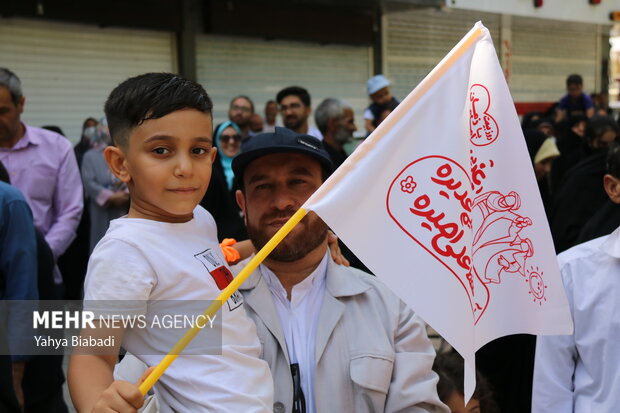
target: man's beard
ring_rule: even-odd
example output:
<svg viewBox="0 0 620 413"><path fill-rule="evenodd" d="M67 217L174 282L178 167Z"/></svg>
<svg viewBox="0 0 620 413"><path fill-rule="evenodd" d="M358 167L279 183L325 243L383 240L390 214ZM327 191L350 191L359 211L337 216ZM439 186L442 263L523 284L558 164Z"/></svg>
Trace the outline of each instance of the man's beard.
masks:
<svg viewBox="0 0 620 413"><path fill-rule="evenodd" d="M343 126L339 126L334 135L334 139L337 143L344 144L345 144L351 141L352 137L352 135L350 131L344 127Z"/></svg>
<svg viewBox="0 0 620 413"><path fill-rule="evenodd" d="M249 118L244 118L244 116L242 115L237 115L239 116L235 116L229 117L230 120L236 124L241 128L243 128L249 124Z"/></svg>
<svg viewBox="0 0 620 413"><path fill-rule="evenodd" d="M284 118L283 121L285 127L292 130L296 130L298 129L302 126L304 122L305 121L298 117L292 117L290 118Z"/></svg>
<svg viewBox="0 0 620 413"><path fill-rule="evenodd" d="M312 212L303 218L297 226L301 226L302 231L295 234L289 233L269 255L269 259L281 262L291 262L299 260L318 247L326 239L328 226L321 219ZM247 227L249 237L256 249L259 250L272 238L273 234L269 234L264 230L265 226L251 224L249 215ZM260 221L267 222L271 220L281 218L289 218L296 212L290 209L286 211L278 211L262 217Z"/></svg>

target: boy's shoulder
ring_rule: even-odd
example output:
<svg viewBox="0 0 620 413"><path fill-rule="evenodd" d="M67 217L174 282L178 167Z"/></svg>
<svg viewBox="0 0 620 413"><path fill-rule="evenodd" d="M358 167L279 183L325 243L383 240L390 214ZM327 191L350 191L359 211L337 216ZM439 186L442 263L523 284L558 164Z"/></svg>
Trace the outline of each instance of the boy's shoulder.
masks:
<svg viewBox="0 0 620 413"><path fill-rule="evenodd" d="M123 239L127 237L137 237L135 238L148 237L151 232L172 232L179 231L180 234L186 233L188 229L192 229L200 231L207 229L211 229L215 230L216 226L215 220L209 212L199 205L193 210L194 216L193 220L183 223L171 223L139 218L130 218L122 217L111 221L109 228L104 237L105 238L118 238Z"/></svg>

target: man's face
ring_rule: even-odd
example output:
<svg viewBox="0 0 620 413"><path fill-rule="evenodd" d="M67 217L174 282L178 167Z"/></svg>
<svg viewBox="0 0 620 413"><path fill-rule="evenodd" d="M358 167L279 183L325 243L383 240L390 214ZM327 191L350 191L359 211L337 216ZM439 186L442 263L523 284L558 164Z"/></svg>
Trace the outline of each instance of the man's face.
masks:
<svg viewBox="0 0 620 413"><path fill-rule="evenodd" d="M352 109L346 108L344 111L343 117L338 121L337 128L334 134L334 140L339 143L343 144L351 141L353 134L357 129L354 119L354 115Z"/></svg>
<svg viewBox="0 0 620 413"><path fill-rule="evenodd" d="M294 95L290 95L283 98L280 104L280 108L284 126L292 130L299 131L305 127L307 127L307 119L311 112L311 108L304 105L304 104L298 96Z"/></svg>
<svg viewBox="0 0 620 413"><path fill-rule="evenodd" d="M242 128L247 126L253 113L251 103L247 99L243 98L238 98L233 100L230 106L228 115L230 120L235 123Z"/></svg>
<svg viewBox="0 0 620 413"><path fill-rule="evenodd" d="M251 116L250 123L250 130L253 132L257 133L262 132L264 126L263 125L263 119L257 114L255 114Z"/></svg>
<svg viewBox="0 0 620 413"><path fill-rule="evenodd" d="M9 90L5 87L0 87L0 147L12 148L21 137L20 116L23 111L25 98L21 97L17 104L13 103Z"/></svg>
<svg viewBox="0 0 620 413"><path fill-rule="evenodd" d="M166 222L183 222L191 219L193 211L205 194L210 181L212 166L216 151L213 146L211 115L192 109L184 109L175 111L161 118L147 120L132 130L127 148L108 147L105 151L114 151L122 154L123 173L118 177L129 185L131 196L130 216Z"/></svg>
<svg viewBox="0 0 620 413"><path fill-rule="evenodd" d="M275 120L277 115L277 105L275 102L271 102L265 105L265 118L267 122L271 125L275 124Z"/></svg>
<svg viewBox="0 0 620 413"><path fill-rule="evenodd" d="M293 153L279 153L264 156L253 161L247 166L243 176L244 192L237 191L237 201L244 212L249 236L254 245L258 249L262 248L271 238L288 220L322 183L322 170L319 162L306 155ZM268 257L273 260L283 262L292 262L302 258L326 241L327 225L315 214L311 211L283 240Z"/></svg>

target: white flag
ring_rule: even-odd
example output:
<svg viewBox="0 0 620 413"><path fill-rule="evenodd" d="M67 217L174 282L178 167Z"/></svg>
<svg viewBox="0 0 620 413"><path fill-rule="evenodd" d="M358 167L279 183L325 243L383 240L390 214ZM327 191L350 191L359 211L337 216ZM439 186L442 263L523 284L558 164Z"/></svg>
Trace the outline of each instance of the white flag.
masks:
<svg viewBox="0 0 620 413"><path fill-rule="evenodd" d="M530 160L514 106L488 30L478 23L461 41L302 207L316 212L363 262L457 350L466 360L465 400L472 395L475 384L475 351L491 340L508 334L571 334L572 323L557 264L552 240Z"/></svg>

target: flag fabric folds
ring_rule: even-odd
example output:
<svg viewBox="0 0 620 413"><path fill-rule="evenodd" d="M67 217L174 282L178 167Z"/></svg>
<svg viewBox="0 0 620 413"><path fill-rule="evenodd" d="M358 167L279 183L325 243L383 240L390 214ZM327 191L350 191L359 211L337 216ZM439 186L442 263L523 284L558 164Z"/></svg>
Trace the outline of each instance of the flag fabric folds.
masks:
<svg viewBox="0 0 620 413"><path fill-rule="evenodd" d="M557 264L552 240L518 118L488 30L478 22L463 39L302 207L318 214L362 261L456 349L466 360L466 400L473 393L475 382L475 351L491 340L508 334L571 334L572 323Z"/></svg>

